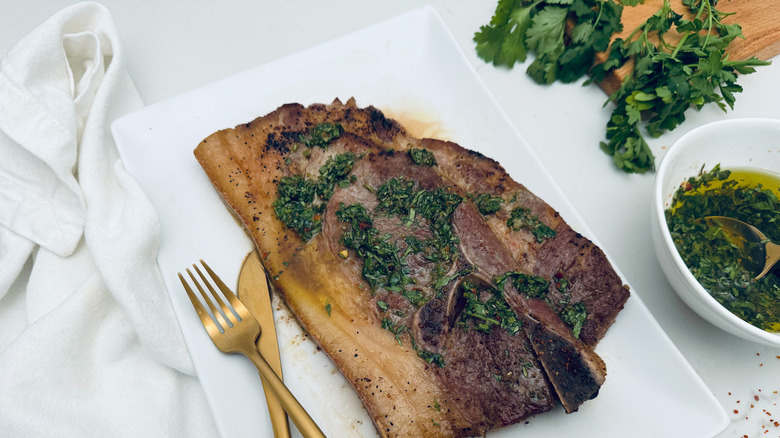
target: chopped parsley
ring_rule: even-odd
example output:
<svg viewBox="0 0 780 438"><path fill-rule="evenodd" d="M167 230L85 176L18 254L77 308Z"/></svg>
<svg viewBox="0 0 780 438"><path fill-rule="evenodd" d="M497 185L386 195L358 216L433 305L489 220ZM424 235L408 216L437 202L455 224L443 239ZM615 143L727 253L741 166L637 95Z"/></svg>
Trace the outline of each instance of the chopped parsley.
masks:
<svg viewBox="0 0 780 438"><path fill-rule="evenodd" d="M521 371L523 375L523 376L527 378L529 375L527 370L529 369L527 368L533 368L533 364L531 362L525 361L521 364Z"/></svg>
<svg viewBox="0 0 780 438"><path fill-rule="evenodd" d="M467 266L454 274L449 276L441 275L438 278L433 284L433 288L436 290L440 289L448 284L455 279L469 274L474 272L475 268L471 266Z"/></svg>
<svg viewBox="0 0 780 438"><path fill-rule="evenodd" d="M504 274L494 279L494 283L499 290L503 290L506 281L511 281L511 284L520 292L530 298L535 298L546 299L549 291L550 282L543 277L512 271Z"/></svg>
<svg viewBox="0 0 780 438"><path fill-rule="evenodd" d="M317 202L315 195L324 201L328 200L333 194L334 185L350 181L347 177L353 166L356 158L354 154L347 152L330 157L319 170L320 178L316 181L297 175L282 177L277 186L277 198L273 204L274 211L278 219L283 222L286 227L292 229L300 236L302 240L307 241L320 231L322 226L322 217L326 204Z"/></svg>
<svg viewBox="0 0 780 438"><path fill-rule="evenodd" d="M562 320L572 328L572 333L575 338L579 338L581 330L587 318L587 312L583 303L579 301L572 304L566 304L559 313Z"/></svg>
<svg viewBox="0 0 780 438"><path fill-rule="evenodd" d="M763 174L744 172L731 172L715 166L712 170L685 182L674 196L672 207L664 213L673 240L679 252L692 274L715 299L735 315L759 328L773 332L780 332L780 279L776 268L758 281L752 281L758 272L749 272L740 262L745 251L732 242L725 232L718 226L711 227L705 222L696 219L712 215L731 217L749 223L765 233L769 239L776 242L780 241L780 178L768 178Z"/></svg>
<svg viewBox="0 0 780 438"><path fill-rule="evenodd" d="M462 313L464 317L458 324L462 327L466 328L470 326L475 330L485 333L490 333L494 327L500 327L504 329L511 335L515 334L522 328L522 323L513 311L504 300L503 295L499 290L491 288L486 289L492 294L485 302L480 299L480 295L484 290L479 289L476 285L468 281L464 281L460 286L466 303Z"/></svg>
<svg viewBox="0 0 780 438"><path fill-rule="evenodd" d="M401 293L410 303L417 307L419 307L427 301L422 293L421 289L415 288L410 290L403 290Z"/></svg>
<svg viewBox="0 0 780 438"><path fill-rule="evenodd" d="M333 156L328 158L326 162L319 170L320 178L316 185L317 193L321 199L328 200L333 194L335 185L345 181L348 185L350 180L347 177L354 165L356 158L354 153L347 152Z"/></svg>
<svg viewBox="0 0 780 438"><path fill-rule="evenodd" d="M567 294L570 284L568 279L564 277L563 273L559 271L554 275L553 280L554 285L557 290L563 294Z"/></svg>
<svg viewBox="0 0 780 438"><path fill-rule="evenodd" d="M414 220L416 212L414 208L416 202L411 198L421 195L415 190L416 184L414 181L398 178L392 178L380 186L377 190L376 195L379 202L377 210L396 215L409 217L409 223Z"/></svg>
<svg viewBox="0 0 780 438"><path fill-rule="evenodd" d="M515 207L511 212L506 224L511 230L516 231L523 229L530 231L539 243L541 243L550 238L555 237L556 233L553 229L541 222L536 215L532 216L530 210L520 207Z"/></svg>
<svg viewBox="0 0 780 438"><path fill-rule="evenodd" d="M501 208L502 198L498 196L493 196L487 193L483 193L474 197L474 202L478 209L481 214L486 216L498 212Z"/></svg>
<svg viewBox="0 0 780 438"><path fill-rule="evenodd" d="M434 238L424 242L411 240L415 246L413 250L422 251L427 247L426 258L433 262L450 262L455 258L459 240L453 229L451 221L453 212L462 201L462 197L444 188L439 187L433 190L418 189L416 182L398 178L392 178L379 187L376 193L379 201L377 210L406 220L406 224L410 225L420 218L426 219Z"/></svg>
<svg viewBox="0 0 780 438"><path fill-rule="evenodd" d="M310 148L316 146L323 148L326 148L330 142L340 137L343 131L343 129L341 125L337 123L320 123L311 129L299 135L298 140L301 143Z"/></svg>
<svg viewBox="0 0 780 438"><path fill-rule="evenodd" d="M390 318L386 317L382 319L382 328L387 330L394 334L397 343L402 347L403 344L400 338L403 334L409 331L409 328L405 325L396 326Z"/></svg>
<svg viewBox="0 0 780 438"><path fill-rule="evenodd" d="M406 256L412 253L420 253L424 251L430 244L426 241L422 240L417 237L413 235L409 235L404 238L407 245L404 256Z"/></svg>
<svg viewBox="0 0 780 438"><path fill-rule="evenodd" d="M342 237L342 241L346 247L354 250L363 261L362 275L374 291L381 288L396 292L401 292L404 286L412 283L412 279L407 275L405 264L399 255L400 249L390 241L390 236L380 236L378 231L373 226L373 220L366 209L361 204L355 204L348 206L341 205L336 214L337 219L350 225Z"/></svg>
<svg viewBox="0 0 780 438"><path fill-rule="evenodd" d="M440 353L432 353L422 349L418 349L417 352L418 356L420 357L428 363L436 364L438 367L445 367L445 361Z"/></svg>
<svg viewBox="0 0 780 438"><path fill-rule="evenodd" d="M434 156L431 152L426 149L420 148L413 148L409 150L409 155L412 161L417 165L434 166L437 164L436 160Z"/></svg>
<svg viewBox="0 0 780 438"><path fill-rule="evenodd" d="M581 330L587 319L587 310L582 302L569 303L570 297L568 293L569 282L561 275L555 275L553 281L555 288L565 296L559 304L558 309L550 301L548 296L550 289L551 283L543 277L513 271L504 274L495 278L494 283L499 290L503 290L505 284L508 280L521 293L527 297L540 299L546 302L550 308L556 311L560 318L564 322L572 328L572 333L575 338L579 338Z"/></svg>
<svg viewBox="0 0 780 438"><path fill-rule="evenodd" d="M587 319L587 311L583 303L579 301L572 303L570 302L572 297L569 289L571 283L560 270L553 277L553 284L556 290L561 293L561 297L557 303L562 307L559 307L558 313L562 320L572 328L572 333L575 338L579 338L582 329Z"/></svg>
<svg viewBox="0 0 780 438"><path fill-rule="evenodd" d="M325 204L313 205L316 189L316 182L296 175L290 177L282 177L277 185L278 196L273 205L276 216L288 228L292 229L300 236L302 240L307 241L321 230L322 224L322 214L324 210Z"/></svg>

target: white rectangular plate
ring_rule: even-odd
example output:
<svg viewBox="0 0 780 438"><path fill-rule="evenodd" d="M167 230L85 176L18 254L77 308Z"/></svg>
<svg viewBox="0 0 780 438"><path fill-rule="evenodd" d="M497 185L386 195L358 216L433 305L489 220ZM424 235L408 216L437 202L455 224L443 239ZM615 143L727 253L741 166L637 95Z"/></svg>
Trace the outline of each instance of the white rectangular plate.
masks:
<svg viewBox="0 0 780 438"><path fill-rule="evenodd" d="M203 256L230 286L235 284L242 259L253 248L250 239L228 211L192 154L194 147L210 133L250 121L286 103L328 103L337 97L343 101L354 96L359 106L373 105L409 124L413 132L449 139L499 161L517 179L559 211L571 226L586 236L593 236L477 76L432 8L424 8L147 108L117 120L111 127L125 165L145 190L161 217L162 239L158 260L171 300L218 427L223 436L272 436L259 377L250 362L241 356L222 354L213 346L175 275ZM566 415L561 408L488 435L492 438L513 436L578 437L671 437L714 436L728 425L727 414L656 323L635 293L597 349L609 368L607 379L597 398L584 404L577 413ZM351 387L322 352L305 336L286 310L277 304L276 314L285 381L329 437L376 436L375 429Z"/></svg>

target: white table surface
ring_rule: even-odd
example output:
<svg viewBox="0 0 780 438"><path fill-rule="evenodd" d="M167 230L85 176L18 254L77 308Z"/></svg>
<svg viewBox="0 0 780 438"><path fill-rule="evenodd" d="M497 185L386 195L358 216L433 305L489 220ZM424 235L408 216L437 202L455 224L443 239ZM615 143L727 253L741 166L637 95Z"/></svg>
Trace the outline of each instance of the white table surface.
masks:
<svg viewBox="0 0 780 438"><path fill-rule="evenodd" d="M674 293L655 259L650 236L650 208L653 174L627 175L617 170L606 155L598 149L611 108L602 106L606 96L595 86L565 85L537 86L525 74L523 65L510 71L489 66L476 57L472 38L475 31L490 20L496 1L434 0L427 2L436 8L468 59L523 136L527 140L613 260L675 344L732 417L732 424L720 437L780 437L780 428L769 423L769 417L780 421L780 349L753 344L719 330L693 313ZM423 4L412 0L374 1L343 0L270 2L253 0L139 1L106 0L120 33L130 73L147 105L155 103L405 12ZM658 159L683 132L714 120L739 117L780 117L780 57L773 64L739 80L746 90L738 95L735 110L725 114L713 106L688 115L688 120L677 130L649 142ZM0 54L5 54L16 41L61 8L74 2L65 0L7 0L2 9L0 31Z"/></svg>

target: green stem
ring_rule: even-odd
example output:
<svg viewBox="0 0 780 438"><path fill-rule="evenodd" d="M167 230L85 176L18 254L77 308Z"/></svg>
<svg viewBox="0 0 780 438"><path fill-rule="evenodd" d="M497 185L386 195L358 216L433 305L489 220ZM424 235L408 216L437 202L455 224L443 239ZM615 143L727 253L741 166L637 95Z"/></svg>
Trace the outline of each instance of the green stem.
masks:
<svg viewBox="0 0 780 438"><path fill-rule="evenodd" d="M671 54L671 58L676 58L676 56L679 51L682 47L685 41L692 33L693 32L686 32L682 37Z"/></svg>
<svg viewBox="0 0 780 438"><path fill-rule="evenodd" d="M470 312L466 311L468 312L463 312L465 313L469 316L480 319L493 324L496 325L500 325L500 322L494 319L480 315Z"/></svg>

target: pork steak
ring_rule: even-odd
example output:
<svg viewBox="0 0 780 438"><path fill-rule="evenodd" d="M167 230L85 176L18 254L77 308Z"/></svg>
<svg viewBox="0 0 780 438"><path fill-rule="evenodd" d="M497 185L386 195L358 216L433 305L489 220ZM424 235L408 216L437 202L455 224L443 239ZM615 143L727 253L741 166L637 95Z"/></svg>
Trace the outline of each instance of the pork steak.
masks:
<svg viewBox="0 0 780 438"><path fill-rule="evenodd" d="M411 137L399 124L372 107L358 108L353 99L342 105L338 100L329 105L288 104L249 123L214 133L197 146L194 154L221 195L255 241L274 286L297 319L352 384L382 436L476 436L550 410L559 401L567 412L576 411L580 404L596 396L607 372L604 363L593 350L624 305L629 293L596 245L573 231L552 208L510 177L497 162L449 142Z"/></svg>

